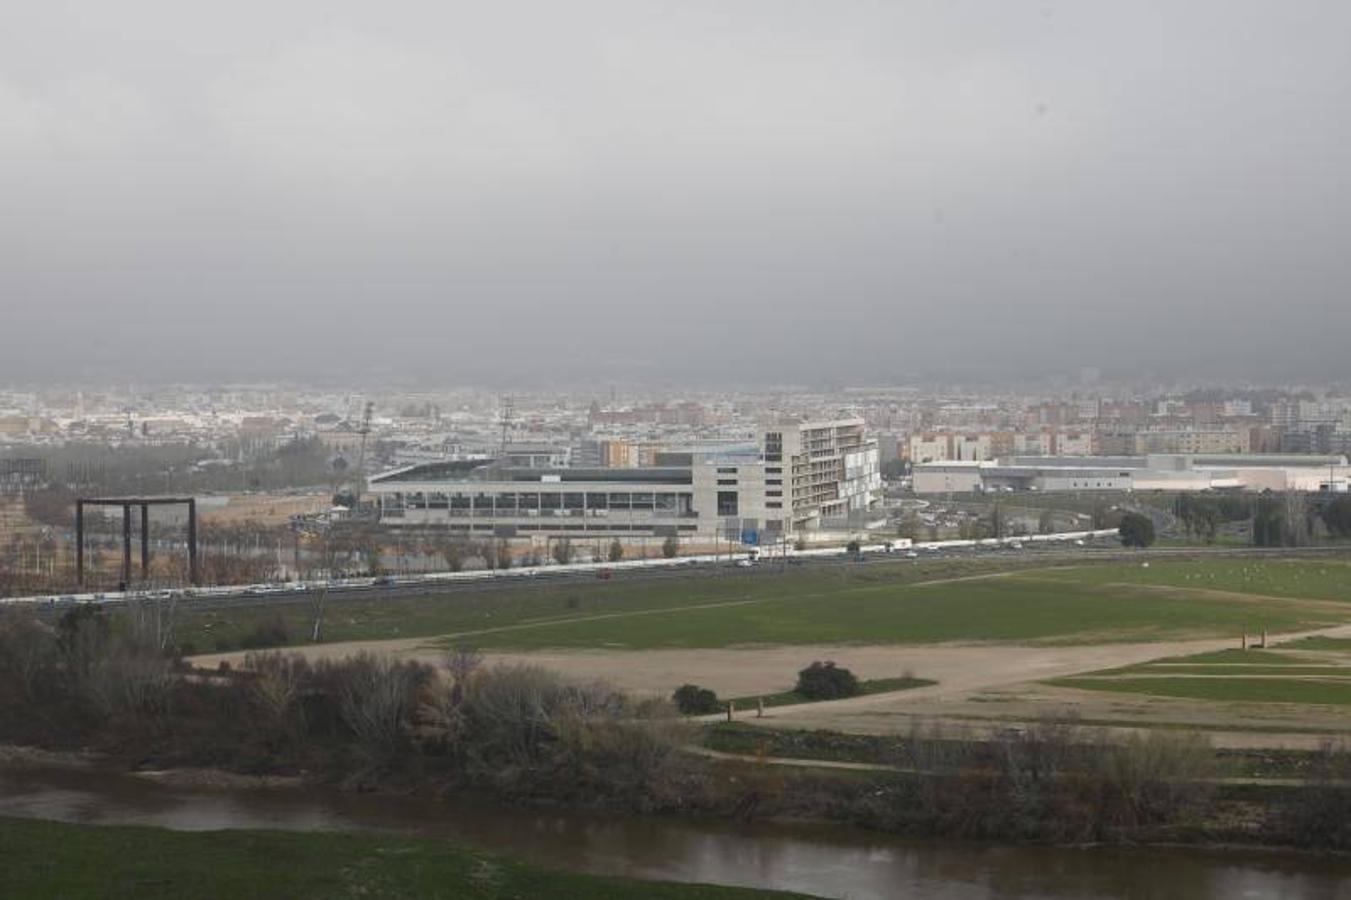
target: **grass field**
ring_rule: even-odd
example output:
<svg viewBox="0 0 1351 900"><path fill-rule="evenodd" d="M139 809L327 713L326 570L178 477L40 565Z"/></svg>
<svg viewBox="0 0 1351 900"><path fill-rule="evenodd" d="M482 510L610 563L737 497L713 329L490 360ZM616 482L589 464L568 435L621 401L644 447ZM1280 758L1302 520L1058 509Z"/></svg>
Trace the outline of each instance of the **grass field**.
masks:
<svg viewBox="0 0 1351 900"><path fill-rule="evenodd" d="M1134 666L1099 671L1048 682L1058 686L1090 690L1195 699L1222 702L1270 702L1333 705L1351 704L1351 641L1314 636L1278 645L1274 649L1233 650L1175 658L1161 659Z"/></svg>
<svg viewBox="0 0 1351 900"><path fill-rule="evenodd" d="M1295 631L1351 621L1351 565L1321 560L1278 561L1228 560L1157 562L1152 565L1102 564L1011 571L997 577L969 579L1017 564L1009 560L883 564L775 570L727 570L708 575L587 582L568 581L497 589L461 590L441 596L332 601L326 620L325 640L444 636L445 643L465 642L494 649L581 648L708 648L780 644L919 644L952 641L1071 643L1142 641L1239 634L1242 630ZM190 614L179 624L178 633L199 651L235 646L242 634L268 616L283 618L294 636L307 632L305 604Z"/></svg>
<svg viewBox="0 0 1351 900"><path fill-rule="evenodd" d="M708 648L760 644L862 643L917 644L953 641L1043 642L1052 643L1162 640L1176 637L1233 635L1259 624L1273 632L1299 630L1351 620L1351 605L1343 612L1292 600L1232 597L1178 588L1163 592L1123 582L1128 573L1117 573L1110 582L1092 569L1017 574L993 579L926 585L851 585L820 592L781 596L759 602L702 609L681 609L533 626L479 634L472 641L482 648L536 649L545 647L594 648Z"/></svg>
<svg viewBox="0 0 1351 900"><path fill-rule="evenodd" d="M1199 560L1153 561L1147 569L1137 565L1110 564L1067 570L1066 575L1076 585L1127 583L1133 584L1221 591L1275 597L1330 600L1351 602L1351 561L1323 559L1275 560L1237 557L1230 560ZM1058 575L1049 574L1043 577L1054 580Z"/></svg>
<svg viewBox="0 0 1351 900"><path fill-rule="evenodd" d="M0 898L190 898L301 900L305 898L450 898L472 900L528 898L545 900L746 900L802 896L775 892L606 878L548 871L430 840L346 834L239 831L183 833L150 828L76 825L0 818Z"/></svg>
<svg viewBox="0 0 1351 900"><path fill-rule="evenodd" d="M926 678L904 677L865 680L859 681L859 693L855 696L863 696L902 691L932 685L937 683ZM812 699L795 691L785 691L772 694L754 695L732 698L737 708L742 710L753 709L758 701L763 701L763 705L767 708L805 703L816 702Z"/></svg>
<svg viewBox="0 0 1351 900"><path fill-rule="evenodd" d="M1269 702L1311 704L1351 705L1351 681L1333 682L1318 679L1245 677L1232 679L1209 677L1126 677L1106 679L1081 677L1055 680L1049 683L1059 686L1112 692L1227 702Z"/></svg>
<svg viewBox="0 0 1351 900"><path fill-rule="evenodd" d="M1297 651L1305 650L1310 651L1325 651L1333 653L1351 654L1351 638L1338 638L1319 636L1308 637L1281 645L1285 649Z"/></svg>
<svg viewBox="0 0 1351 900"><path fill-rule="evenodd" d="M824 595L854 587L881 584L897 586L919 581L958 577L1033 566L1035 561L1004 558L881 562L865 566L791 567L783 571L771 565L751 571L729 567L651 576L623 576L610 581L576 579L534 582L517 579L505 585L464 585L433 594L386 597L334 594L328 600L324 631L325 641L373 640L406 637L426 637L501 627L614 614L691 608L704 605ZM309 636L313 616L308 599L293 598L197 611L186 605L180 607L174 633L198 652L239 648L241 639L262 625L280 624L297 641Z"/></svg>

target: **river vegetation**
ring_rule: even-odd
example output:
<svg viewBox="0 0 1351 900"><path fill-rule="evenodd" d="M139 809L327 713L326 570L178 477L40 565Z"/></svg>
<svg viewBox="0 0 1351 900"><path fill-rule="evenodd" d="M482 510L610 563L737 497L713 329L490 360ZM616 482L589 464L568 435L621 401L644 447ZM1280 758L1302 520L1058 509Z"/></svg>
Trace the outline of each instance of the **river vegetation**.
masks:
<svg viewBox="0 0 1351 900"><path fill-rule="evenodd" d="M912 835L1053 841L1242 840L1351 848L1351 830L1336 825L1351 809L1345 753L1329 753L1303 788L1288 785L1252 800L1253 783L1238 797L1218 778L1215 753L1195 735L1161 732L1123 742L1071 725L1044 723L991 740L922 729L898 738L895 764L862 771L773 765L762 751L725 761L691 751L703 734L665 699L629 697L602 684L577 684L535 665L484 665L476 652L459 646L448 651L440 667L367 654L317 662L275 651L252 652L238 666L209 671L191 669L166 648L150 614L114 616L88 605L68 612L53 625L15 612L0 619L0 741L57 751L83 751L121 769L207 767L243 774L288 775L352 789L408 790L449 796L468 789L513 802L706 815L743 820L794 818L850 822Z"/></svg>

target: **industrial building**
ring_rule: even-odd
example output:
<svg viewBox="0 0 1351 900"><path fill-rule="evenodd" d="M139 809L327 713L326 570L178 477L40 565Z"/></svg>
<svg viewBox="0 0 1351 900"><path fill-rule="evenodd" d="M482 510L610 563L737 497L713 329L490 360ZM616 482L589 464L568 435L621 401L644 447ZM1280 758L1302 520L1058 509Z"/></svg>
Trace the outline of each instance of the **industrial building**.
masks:
<svg viewBox="0 0 1351 900"><path fill-rule="evenodd" d="M1333 455L1211 454L1151 454L1142 456L1010 457L987 461L947 461L914 465L913 490L920 494L983 491L1198 491L1221 490L1323 491L1346 492L1351 473L1346 456Z"/></svg>
<svg viewBox="0 0 1351 900"><path fill-rule="evenodd" d="M861 418L817 422L778 418L761 424L754 443L716 447L675 448L656 455L654 466L634 467L520 465L519 456L506 451L498 460L441 461L413 465L372 477L368 488L378 501L382 521L390 525L434 527L483 536L512 537L549 536L688 537L692 539L730 539L753 544L814 531L865 527L880 503L881 483L876 442L866 435Z"/></svg>

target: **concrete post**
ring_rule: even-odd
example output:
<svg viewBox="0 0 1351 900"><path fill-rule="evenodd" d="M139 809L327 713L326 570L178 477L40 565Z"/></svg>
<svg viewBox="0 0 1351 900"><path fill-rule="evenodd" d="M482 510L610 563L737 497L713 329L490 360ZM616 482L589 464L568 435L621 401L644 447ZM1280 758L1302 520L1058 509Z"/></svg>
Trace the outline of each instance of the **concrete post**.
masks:
<svg viewBox="0 0 1351 900"><path fill-rule="evenodd" d="M733 722L735 707L734 701L729 700L727 703L726 714L728 722Z"/></svg>
<svg viewBox="0 0 1351 900"><path fill-rule="evenodd" d="M130 590L131 554L131 504L125 502L122 506L123 516L123 551L122 574L122 591Z"/></svg>
<svg viewBox="0 0 1351 900"><path fill-rule="evenodd" d="M189 567L189 580L191 585L199 586L197 540L197 522L195 498L189 498L188 503L188 533Z"/></svg>
<svg viewBox="0 0 1351 900"><path fill-rule="evenodd" d="M83 499L77 499L76 506L76 558L77 584L82 587L85 581L84 560L84 503Z"/></svg>
<svg viewBox="0 0 1351 900"><path fill-rule="evenodd" d="M764 698L757 698L757 718L762 718L764 714Z"/></svg>
<svg viewBox="0 0 1351 900"><path fill-rule="evenodd" d="M147 580L149 575L149 548L148 544L149 518L148 512L149 504L142 502L140 511L141 531L141 576L143 581Z"/></svg>

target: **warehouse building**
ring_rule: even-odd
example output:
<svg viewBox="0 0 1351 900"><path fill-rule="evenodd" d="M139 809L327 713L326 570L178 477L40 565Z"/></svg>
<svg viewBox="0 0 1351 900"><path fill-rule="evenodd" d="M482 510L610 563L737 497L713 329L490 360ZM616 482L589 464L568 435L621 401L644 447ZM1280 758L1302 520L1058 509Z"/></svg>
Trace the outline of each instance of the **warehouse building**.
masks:
<svg viewBox="0 0 1351 900"><path fill-rule="evenodd" d="M1333 455L1247 454L1152 454L1143 456L1010 457L989 461L945 461L913 466L913 490L920 495L980 491L1206 491L1210 490L1285 491L1346 491L1351 469L1345 456Z"/></svg>

